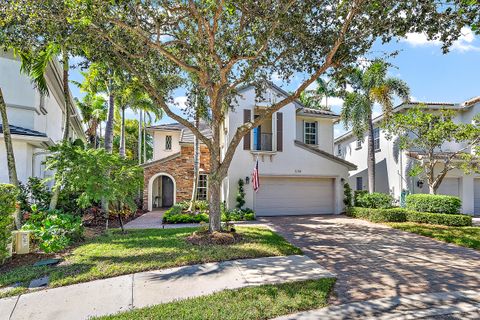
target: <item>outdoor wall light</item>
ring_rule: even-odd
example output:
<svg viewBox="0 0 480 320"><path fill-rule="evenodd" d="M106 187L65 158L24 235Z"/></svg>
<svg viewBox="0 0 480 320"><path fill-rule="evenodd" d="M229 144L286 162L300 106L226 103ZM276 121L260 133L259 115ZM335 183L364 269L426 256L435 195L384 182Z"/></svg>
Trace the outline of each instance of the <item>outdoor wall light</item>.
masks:
<svg viewBox="0 0 480 320"><path fill-rule="evenodd" d="M250 181L250 178L247 176L245 179L245 184L247 184L248 185Z"/></svg>
<svg viewBox="0 0 480 320"><path fill-rule="evenodd" d="M417 187L421 189L423 188L424 184L425 183L421 180L418 180L417 183Z"/></svg>

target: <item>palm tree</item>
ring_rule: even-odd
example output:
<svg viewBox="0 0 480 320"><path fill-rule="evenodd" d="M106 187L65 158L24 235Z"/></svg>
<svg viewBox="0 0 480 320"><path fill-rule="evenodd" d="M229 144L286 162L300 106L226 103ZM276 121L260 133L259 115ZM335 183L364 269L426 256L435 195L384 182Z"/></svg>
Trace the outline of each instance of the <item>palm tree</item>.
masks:
<svg viewBox="0 0 480 320"><path fill-rule="evenodd" d="M328 102L328 98L331 97L337 96L336 88L331 80L327 81L319 77L316 81L317 88L312 90L307 90L301 93L300 100L306 107L316 109L324 109L329 110ZM323 98L325 98L325 105L322 105Z"/></svg>
<svg viewBox="0 0 480 320"><path fill-rule="evenodd" d="M101 122L106 120L106 101L102 96L89 93L87 93L82 100L76 99L76 104L79 108L81 112L83 120L87 125L87 129L86 132L89 142L94 148L98 148L98 135L97 131Z"/></svg>
<svg viewBox="0 0 480 320"><path fill-rule="evenodd" d="M353 88L352 92L344 92L344 102L341 114L342 121L347 129L351 127L353 132L360 140L367 131L368 139L368 189L370 193L375 192L375 160L374 131L372 115L374 104L377 103L381 106L384 114L385 120L387 120L393 108L394 98L395 94L404 101L408 101L409 97L409 89L407 84L400 79L387 76L388 66L384 61L376 60L365 70L355 69L347 76L347 81Z"/></svg>

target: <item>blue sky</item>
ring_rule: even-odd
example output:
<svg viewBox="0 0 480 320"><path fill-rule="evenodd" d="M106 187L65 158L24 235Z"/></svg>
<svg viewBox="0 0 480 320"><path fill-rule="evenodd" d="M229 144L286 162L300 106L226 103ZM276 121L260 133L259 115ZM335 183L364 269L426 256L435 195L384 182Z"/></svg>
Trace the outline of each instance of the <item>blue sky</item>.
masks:
<svg viewBox="0 0 480 320"><path fill-rule="evenodd" d="M417 101L434 101L461 102L470 98L480 95L480 36L474 36L470 29L464 27L461 38L454 43L448 54L442 54L441 44L436 41L428 41L423 34L409 34L405 39L385 45L378 44L374 46L371 53L367 58L381 56L386 52L400 51L397 56L388 61L394 66L390 70L390 75L406 81L410 88L412 100ZM279 85L288 90L293 90L300 84L301 76L293 78L290 84L286 85L274 80ZM341 100L334 98L328 100L333 111L339 112L341 108ZM180 113L180 108L187 98L180 94L176 98L178 105L173 108ZM78 70L73 70L71 76L73 80L80 81L82 78ZM336 137L346 130L338 124L335 128ZM76 87L72 85L72 92L75 97L83 96ZM129 111L126 115L131 118L137 116ZM164 117L160 122L165 123L172 120ZM378 114L380 110L377 106L374 113Z"/></svg>

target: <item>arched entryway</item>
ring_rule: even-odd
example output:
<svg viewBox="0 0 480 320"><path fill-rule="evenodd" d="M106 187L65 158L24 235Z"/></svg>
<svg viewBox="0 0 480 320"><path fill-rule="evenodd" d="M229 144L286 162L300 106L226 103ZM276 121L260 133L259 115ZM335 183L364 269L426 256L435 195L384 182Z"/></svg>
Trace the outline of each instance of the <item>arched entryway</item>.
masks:
<svg viewBox="0 0 480 320"><path fill-rule="evenodd" d="M176 186L174 178L170 175L165 173L160 173L155 175L151 178L149 182L148 197L148 210L151 211L156 209L170 207L176 203Z"/></svg>

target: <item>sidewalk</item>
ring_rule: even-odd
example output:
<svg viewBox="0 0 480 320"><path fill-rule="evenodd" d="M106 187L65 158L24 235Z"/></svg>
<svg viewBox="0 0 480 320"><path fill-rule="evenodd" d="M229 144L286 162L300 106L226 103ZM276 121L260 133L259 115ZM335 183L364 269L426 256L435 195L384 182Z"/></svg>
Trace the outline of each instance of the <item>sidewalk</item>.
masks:
<svg viewBox="0 0 480 320"><path fill-rule="evenodd" d="M63 320L87 319L91 317L112 314L119 312L172 301L209 294L218 291L258 285L334 277L335 275L320 267L316 262L305 256L272 257L229 261L188 266L133 274L40 291L0 300L0 319L23 319L33 319L37 320L48 319Z"/></svg>

